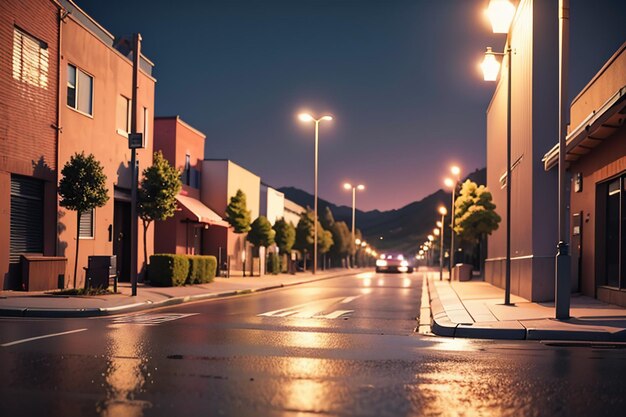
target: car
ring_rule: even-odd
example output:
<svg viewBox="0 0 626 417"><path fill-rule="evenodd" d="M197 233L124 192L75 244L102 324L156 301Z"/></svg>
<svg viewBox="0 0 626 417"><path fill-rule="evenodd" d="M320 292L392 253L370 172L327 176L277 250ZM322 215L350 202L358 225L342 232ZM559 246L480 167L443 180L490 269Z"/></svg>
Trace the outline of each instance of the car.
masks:
<svg viewBox="0 0 626 417"><path fill-rule="evenodd" d="M395 272L400 273L405 272L412 273L414 269L407 259L401 254L382 254L376 261L376 273Z"/></svg>

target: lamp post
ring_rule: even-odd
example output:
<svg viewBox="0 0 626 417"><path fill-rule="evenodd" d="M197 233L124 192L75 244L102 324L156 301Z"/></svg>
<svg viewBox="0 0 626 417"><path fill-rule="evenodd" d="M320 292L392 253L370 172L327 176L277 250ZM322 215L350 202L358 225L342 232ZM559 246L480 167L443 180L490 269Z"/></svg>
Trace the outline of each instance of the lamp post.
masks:
<svg viewBox="0 0 626 417"><path fill-rule="evenodd" d="M502 53L493 52L492 48L488 47L485 53L485 57L481 66L483 70L485 81L496 81L500 68L500 63L496 60L495 56L508 57L507 96L507 110L506 173L506 249L505 272L505 294L504 305L510 305L511 281L511 188L512 184L511 175L512 168L511 157L511 127L512 57L511 36L510 29L512 20L515 13L515 6L511 4L508 0L491 0L487 11L494 33L508 33L508 38L505 51Z"/></svg>
<svg viewBox="0 0 626 417"><path fill-rule="evenodd" d="M456 189L458 185L461 169L457 166L452 166L450 170L455 179L447 178L444 180L444 184L452 190L451 209L451 220L450 227L451 229L450 246L449 277L451 278L452 270L452 266L454 265L456 252L455 249L455 234L454 230L455 216L455 209Z"/></svg>
<svg viewBox="0 0 626 417"><path fill-rule="evenodd" d="M439 262L440 272L440 282L443 278L443 260L444 256L443 249L443 236L444 238L443 229L445 218L446 213L447 215L447 210L444 206L440 206L438 210L438 211L441 215L440 230L441 230L440 235L440 258Z"/></svg>
<svg viewBox="0 0 626 417"><path fill-rule="evenodd" d="M569 57L569 0L559 0L559 151L558 174L558 202L559 206L558 219L559 241L557 246L555 288L555 318L561 320L569 319L570 303L570 281L571 267L567 232L566 227L567 204L566 197L566 172L565 168L567 124L566 116L567 112L567 92L568 74L567 65Z"/></svg>
<svg viewBox="0 0 626 417"><path fill-rule="evenodd" d="M355 186L349 183L344 183L344 189L348 190L352 189L352 227L351 231L352 237L352 241L355 242L355 208L356 192L357 190L361 191L365 189L365 186L361 184ZM354 255L352 261L353 266L355 266L356 254L356 250Z"/></svg>
<svg viewBox="0 0 626 417"><path fill-rule="evenodd" d="M318 209L318 153L319 131L319 125L321 121L331 121L332 117L328 115L320 117L322 118L316 119L308 113L303 113L298 116L301 122L315 122L315 145L314 168L314 241L313 269L311 273L316 274L317 270L318 235L317 229Z"/></svg>

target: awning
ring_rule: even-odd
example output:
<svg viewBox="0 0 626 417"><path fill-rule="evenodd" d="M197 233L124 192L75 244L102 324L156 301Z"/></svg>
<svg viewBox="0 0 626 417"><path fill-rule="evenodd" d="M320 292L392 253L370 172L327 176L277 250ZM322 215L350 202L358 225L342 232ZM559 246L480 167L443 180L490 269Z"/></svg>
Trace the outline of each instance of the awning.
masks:
<svg viewBox="0 0 626 417"><path fill-rule="evenodd" d="M626 85L620 89L598 109L593 112L578 126L570 132L566 139L566 162L576 161L582 156L588 153L605 139L609 137L619 129L624 123L626 119ZM558 142L552 149L545 154L542 160L546 171L558 165L559 147Z"/></svg>
<svg viewBox="0 0 626 417"><path fill-rule="evenodd" d="M182 210L186 212L187 216L197 222L212 225L227 227L230 225L225 221L216 213L197 199L179 194L176 198Z"/></svg>

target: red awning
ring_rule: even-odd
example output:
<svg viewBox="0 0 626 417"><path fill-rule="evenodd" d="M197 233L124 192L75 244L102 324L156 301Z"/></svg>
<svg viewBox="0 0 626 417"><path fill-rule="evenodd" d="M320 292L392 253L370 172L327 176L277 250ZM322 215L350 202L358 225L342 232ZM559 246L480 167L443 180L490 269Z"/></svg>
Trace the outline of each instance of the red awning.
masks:
<svg viewBox="0 0 626 417"><path fill-rule="evenodd" d="M228 227L230 225L225 221L216 213L197 199L179 194L176 198L180 206L191 219L200 223L224 227Z"/></svg>

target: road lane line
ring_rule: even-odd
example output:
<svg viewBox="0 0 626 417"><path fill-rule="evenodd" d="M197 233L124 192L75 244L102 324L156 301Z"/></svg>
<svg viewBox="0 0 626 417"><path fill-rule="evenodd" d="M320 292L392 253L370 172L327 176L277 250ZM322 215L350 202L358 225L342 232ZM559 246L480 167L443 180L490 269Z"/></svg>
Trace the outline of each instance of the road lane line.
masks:
<svg viewBox="0 0 626 417"><path fill-rule="evenodd" d="M11 342L5 343L0 345L0 347L7 347L36 340L53 337L76 333L88 330L87 328L81 328L83 329L79 329L65 332L49 334L30 338L23 339Z"/></svg>
<svg viewBox="0 0 626 417"><path fill-rule="evenodd" d="M346 304L351 302L361 297L363 295L356 295L358 296L346 297L342 302L341 300L341 304Z"/></svg>
<svg viewBox="0 0 626 417"><path fill-rule="evenodd" d="M320 316L316 316L315 318L332 319L336 319L342 316L342 315L354 312L354 310L337 310L333 312L325 315Z"/></svg>

